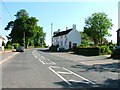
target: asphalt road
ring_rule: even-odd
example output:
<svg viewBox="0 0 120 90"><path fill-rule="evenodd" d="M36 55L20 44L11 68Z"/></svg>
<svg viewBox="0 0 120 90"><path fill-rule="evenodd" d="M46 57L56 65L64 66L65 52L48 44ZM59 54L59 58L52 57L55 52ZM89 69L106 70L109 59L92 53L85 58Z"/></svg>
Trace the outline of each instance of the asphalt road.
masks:
<svg viewBox="0 0 120 90"><path fill-rule="evenodd" d="M86 88L101 87L114 88L118 87L118 73L114 72L106 71L97 71L93 69L95 68L88 68L92 70L86 70L87 66L83 68L82 64L78 64L77 62L70 60L69 60L55 56L52 55L47 52L44 51L44 49L32 49L30 50L26 50L25 52L21 53L18 54L8 60L2 64L2 88Z"/></svg>

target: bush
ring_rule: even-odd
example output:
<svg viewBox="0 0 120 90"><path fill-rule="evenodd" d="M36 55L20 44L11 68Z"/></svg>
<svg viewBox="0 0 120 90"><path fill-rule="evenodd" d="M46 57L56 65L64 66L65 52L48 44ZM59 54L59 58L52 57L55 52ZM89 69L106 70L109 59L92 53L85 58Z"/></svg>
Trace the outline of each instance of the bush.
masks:
<svg viewBox="0 0 120 90"><path fill-rule="evenodd" d="M109 47L110 46L103 45L105 46L101 46L100 48L101 50L101 54L105 55L106 54L111 54L112 52Z"/></svg>
<svg viewBox="0 0 120 90"><path fill-rule="evenodd" d="M120 47L119 49L115 49L112 54L111 57L114 58L119 58L120 60Z"/></svg>
<svg viewBox="0 0 120 90"><path fill-rule="evenodd" d="M12 45L7 45L6 47L5 45L5 49L12 49Z"/></svg>
<svg viewBox="0 0 120 90"><path fill-rule="evenodd" d="M52 45L49 49L51 51L55 51L56 53L57 49L57 46Z"/></svg>
<svg viewBox="0 0 120 90"><path fill-rule="evenodd" d="M89 56L93 56L100 55L100 49L98 48L76 48L75 54L76 53L82 55Z"/></svg>
<svg viewBox="0 0 120 90"><path fill-rule="evenodd" d="M19 45L20 47L19 43L13 43L12 46L13 44L14 48L15 50Z"/></svg>
<svg viewBox="0 0 120 90"><path fill-rule="evenodd" d="M85 55L103 55L110 54L113 52L111 51L113 47L111 44L111 46L103 45L104 46L96 45L92 45L88 46L90 45L81 44L80 46L77 46L77 50L78 48L77 53ZM82 50L82 48L83 48L83 49ZM111 49L110 50L110 48L111 48Z"/></svg>

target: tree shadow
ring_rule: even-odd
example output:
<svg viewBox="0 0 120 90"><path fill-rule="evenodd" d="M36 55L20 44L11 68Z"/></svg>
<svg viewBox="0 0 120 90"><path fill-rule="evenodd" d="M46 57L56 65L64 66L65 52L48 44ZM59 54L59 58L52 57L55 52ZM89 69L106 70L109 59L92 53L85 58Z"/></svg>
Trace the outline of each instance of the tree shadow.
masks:
<svg viewBox="0 0 120 90"><path fill-rule="evenodd" d="M120 68L120 63L113 63L109 64L98 64L90 66L80 64L71 66L71 67L75 68L79 68L84 69L82 70L86 72L87 71L92 71L103 72L110 71L108 72L113 72L120 73L120 69L119 66Z"/></svg>
<svg viewBox="0 0 120 90"><path fill-rule="evenodd" d="M72 84L70 85L69 86L66 82L62 81L61 82L57 82L53 83L61 86L63 87L61 88L68 88L75 89L82 88L80 89L88 88L86 89L91 88L95 87L95 85L89 84L91 83L84 81L80 82L68 81Z"/></svg>
<svg viewBox="0 0 120 90"><path fill-rule="evenodd" d="M77 90L119 90L120 88L119 83L120 85L120 79L116 80L108 79L104 81L103 84L98 84L94 85L89 83L86 83L82 82L84 83L80 82L69 82L73 85L69 85L63 81L59 82L57 82L53 83L61 86L63 87L61 88L68 88L74 90L72 89Z"/></svg>

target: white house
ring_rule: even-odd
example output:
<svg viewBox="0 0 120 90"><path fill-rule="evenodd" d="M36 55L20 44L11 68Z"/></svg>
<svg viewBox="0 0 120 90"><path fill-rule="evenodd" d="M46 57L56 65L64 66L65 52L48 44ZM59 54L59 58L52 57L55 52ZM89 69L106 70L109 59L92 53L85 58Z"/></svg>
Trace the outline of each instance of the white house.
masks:
<svg viewBox="0 0 120 90"><path fill-rule="evenodd" d="M2 42L5 40L0 34L0 50L4 50L2 46Z"/></svg>
<svg viewBox="0 0 120 90"><path fill-rule="evenodd" d="M81 44L81 36L80 31L79 33L76 29L76 25L74 23L73 26L71 29L66 29L65 31L61 31L61 33L59 29L58 31L54 33L54 35L52 39L53 39L52 44L55 46L57 46L58 44L59 48L64 48L66 50L71 49L75 44L76 46Z"/></svg>

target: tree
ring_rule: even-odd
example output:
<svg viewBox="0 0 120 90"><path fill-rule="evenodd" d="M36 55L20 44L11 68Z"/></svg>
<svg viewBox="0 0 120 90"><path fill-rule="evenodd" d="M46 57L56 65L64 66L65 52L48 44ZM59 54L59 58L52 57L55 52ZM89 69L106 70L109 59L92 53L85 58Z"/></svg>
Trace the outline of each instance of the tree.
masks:
<svg viewBox="0 0 120 90"><path fill-rule="evenodd" d="M85 44L88 45L90 41L91 42L93 41L91 39L86 33L80 32L81 36L81 41L82 39L81 44Z"/></svg>
<svg viewBox="0 0 120 90"><path fill-rule="evenodd" d="M29 15L25 9L21 9L23 10L19 10L16 14L15 17L17 18L13 21L10 21L6 27L5 26L5 30L10 30L11 27L11 33L6 37L10 40L11 40L12 43L17 43L21 45L21 46L25 45L26 48L29 44L29 43L33 43L30 41L33 41L38 31L40 36L35 38L39 38L39 37L44 35L42 35L43 31L42 28L39 26L37 26L38 19L35 17L29 17ZM35 27L39 27L39 29L37 28Z"/></svg>
<svg viewBox="0 0 120 90"><path fill-rule="evenodd" d="M112 20L108 18L106 14L102 12L103 13L95 13L91 15L91 16L86 19L85 20L85 24L86 24L84 28L84 33L85 33L93 39L95 45L99 43L102 44L102 39L106 36L111 36L111 34L109 32L110 29L111 31L112 25L113 27Z"/></svg>

